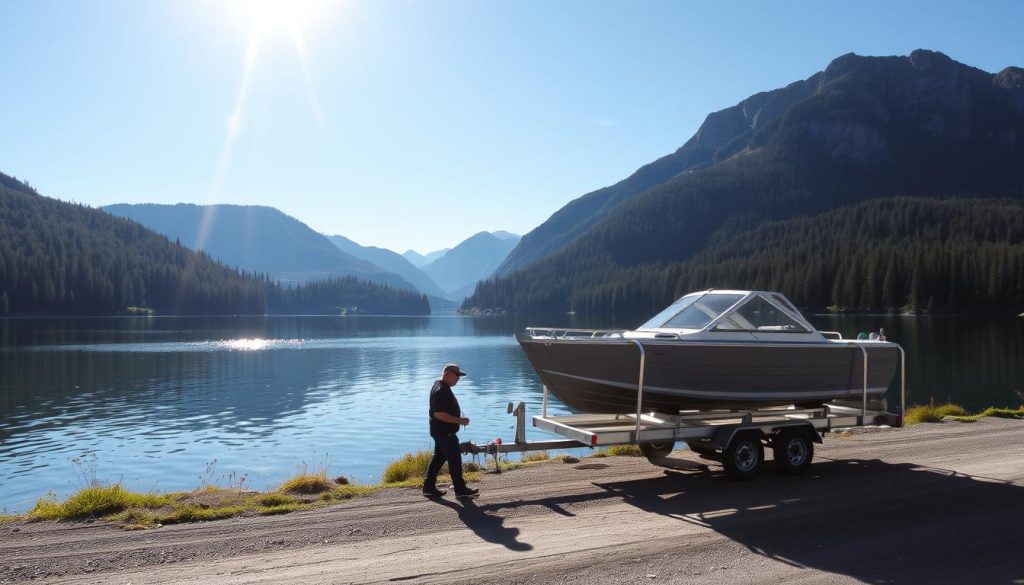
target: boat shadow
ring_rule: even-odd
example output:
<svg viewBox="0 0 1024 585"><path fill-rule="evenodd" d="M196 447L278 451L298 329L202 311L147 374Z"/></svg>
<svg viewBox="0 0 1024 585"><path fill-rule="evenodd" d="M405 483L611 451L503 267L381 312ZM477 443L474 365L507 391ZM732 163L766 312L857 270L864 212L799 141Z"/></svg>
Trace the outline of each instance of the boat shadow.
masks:
<svg viewBox="0 0 1024 585"><path fill-rule="evenodd" d="M742 545L748 551L800 569L811 569L849 576L868 583L1021 583L1024 567L1019 562L1024 546L1024 487L1012 483L906 463L890 463L875 459L834 460L820 459L803 476L791 477L776 473L770 462L755 480L744 482L729 480L719 466L690 465L696 473L666 469L660 477L593 484L639 509L711 529Z"/></svg>

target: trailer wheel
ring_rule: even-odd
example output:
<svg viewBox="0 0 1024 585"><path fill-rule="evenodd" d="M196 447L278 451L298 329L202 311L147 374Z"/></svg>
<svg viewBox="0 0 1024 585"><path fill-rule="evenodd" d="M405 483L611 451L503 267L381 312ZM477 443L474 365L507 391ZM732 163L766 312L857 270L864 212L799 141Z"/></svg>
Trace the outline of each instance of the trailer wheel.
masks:
<svg viewBox="0 0 1024 585"><path fill-rule="evenodd" d="M661 442L653 442L639 443L638 446L642 454L649 460L660 459L669 455L674 450L674 442L666 441Z"/></svg>
<svg viewBox="0 0 1024 585"><path fill-rule="evenodd" d="M746 480L753 478L756 474L764 457L764 448L759 435L752 433L739 433L732 440L729 445L723 453L722 462L726 471L733 479Z"/></svg>
<svg viewBox="0 0 1024 585"><path fill-rule="evenodd" d="M806 432L789 430L783 430L773 439L773 454L776 466L781 473L788 475L797 475L806 471L812 462L814 450L813 443Z"/></svg>

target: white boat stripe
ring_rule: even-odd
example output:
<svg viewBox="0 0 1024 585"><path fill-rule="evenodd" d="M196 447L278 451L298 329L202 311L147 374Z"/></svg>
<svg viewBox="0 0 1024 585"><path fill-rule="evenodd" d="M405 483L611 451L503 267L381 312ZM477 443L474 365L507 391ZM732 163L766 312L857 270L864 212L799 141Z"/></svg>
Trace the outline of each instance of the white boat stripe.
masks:
<svg viewBox="0 0 1024 585"><path fill-rule="evenodd" d="M645 385L644 389L645 393L649 391L672 396L733 399L742 398L787 398L795 395L803 399L821 398L854 397L862 396L862 389L858 387L847 390L824 390L773 392L725 392L668 388ZM550 370L543 370L546 373L633 391L637 389L638 385L586 377ZM868 394L880 394L886 392L888 388L874 387L868 387Z"/></svg>

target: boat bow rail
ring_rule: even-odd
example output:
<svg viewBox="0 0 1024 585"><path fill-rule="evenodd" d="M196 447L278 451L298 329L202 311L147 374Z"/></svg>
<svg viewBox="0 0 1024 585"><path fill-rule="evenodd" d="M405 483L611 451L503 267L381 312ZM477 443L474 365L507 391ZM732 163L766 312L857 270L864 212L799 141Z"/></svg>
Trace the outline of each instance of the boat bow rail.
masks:
<svg viewBox="0 0 1024 585"><path fill-rule="evenodd" d="M550 327L526 327L526 333L535 339L555 339L578 338L624 338L625 330L595 329L558 328Z"/></svg>

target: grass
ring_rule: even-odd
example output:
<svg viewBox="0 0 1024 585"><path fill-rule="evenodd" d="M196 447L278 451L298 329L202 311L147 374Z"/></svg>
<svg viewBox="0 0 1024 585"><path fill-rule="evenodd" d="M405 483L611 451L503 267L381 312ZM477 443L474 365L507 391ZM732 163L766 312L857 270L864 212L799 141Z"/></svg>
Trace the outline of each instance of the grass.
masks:
<svg viewBox="0 0 1024 585"><path fill-rule="evenodd" d="M406 453L399 459L387 465L382 473L381 480L383 484L397 484L407 482L411 480L421 480L425 475L428 466L433 454L431 451L421 450L414 453ZM447 463L441 468L441 473L447 473Z"/></svg>
<svg viewBox="0 0 1024 585"><path fill-rule="evenodd" d="M945 404L941 405L928 405L916 406L909 409L904 417L904 425L911 425L926 422L941 422L945 416L965 416L969 414L962 406L954 404Z"/></svg>
<svg viewBox="0 0 1024 585"><path fill-rule="evenodd" d="M406 453L402 457L386 466L381 477L381 484L386 487L420 487L427 470L430 461L433 455L433 451L421 450L414 453ZM482 473L479 465L467 463L463 468L465 481L478 481ZM439 473L439 482L443 483L450 480L447 464L444 464Z"/></svg>
<svg viewBox="0 0 1024 585"><path fill-rule="evenodd" d="M982 418L989 416L1003 418L1024 419L1024 405L1016 409L990 407L983 411L974 415L958 416L953 416L956 421L968 423L976 422Z"/></svg>
<svg viewBox="0 0 1024 585"><path fill-rule="evenodd" d="M538 451L534 452L528 452L523 454L520 460L523 463L530 463L546 461L550 460L550 454L546 451Z"/></svg>
<svg viewBox="0 0 1024 585"><path fill-rule="evenodd" d="M638 446L634 445L613 445L607 448L607 456L618 456L639 457L643 456Z"/></svg>
<svg viewBox="0 0 1024 585"><path fill-rule="evenodd" d="M947 416L957 421L966 423L975 422L986 417L994 417L1020 419L1024 419L1024 405L1016 409L990 407L983 411L975 414L970 414L961 406L954 404L933 405L917 406L908 409L903 423L907 426L924 422L940 422Z"/></svg>
<svg viewBox="0 0 1024 585"><path fill-rule="evenodd" d="M121 512L130 508L156 508L169 504L169 495L143 494L130 492L118 484L108 486L94 485L78 491L63 502L59 502L53 492L39 499L28 515L33 518L66 520L104 517Z"/></svg>
<svg viewBox="0 0 1024 585"><path fill-rule="evenodd" d="M329 491L337 484L327 478L326 470L321 470L317 472L312 472L304 471L282 483L279 487L279 491L303 494L318 494Z"/></svg>

